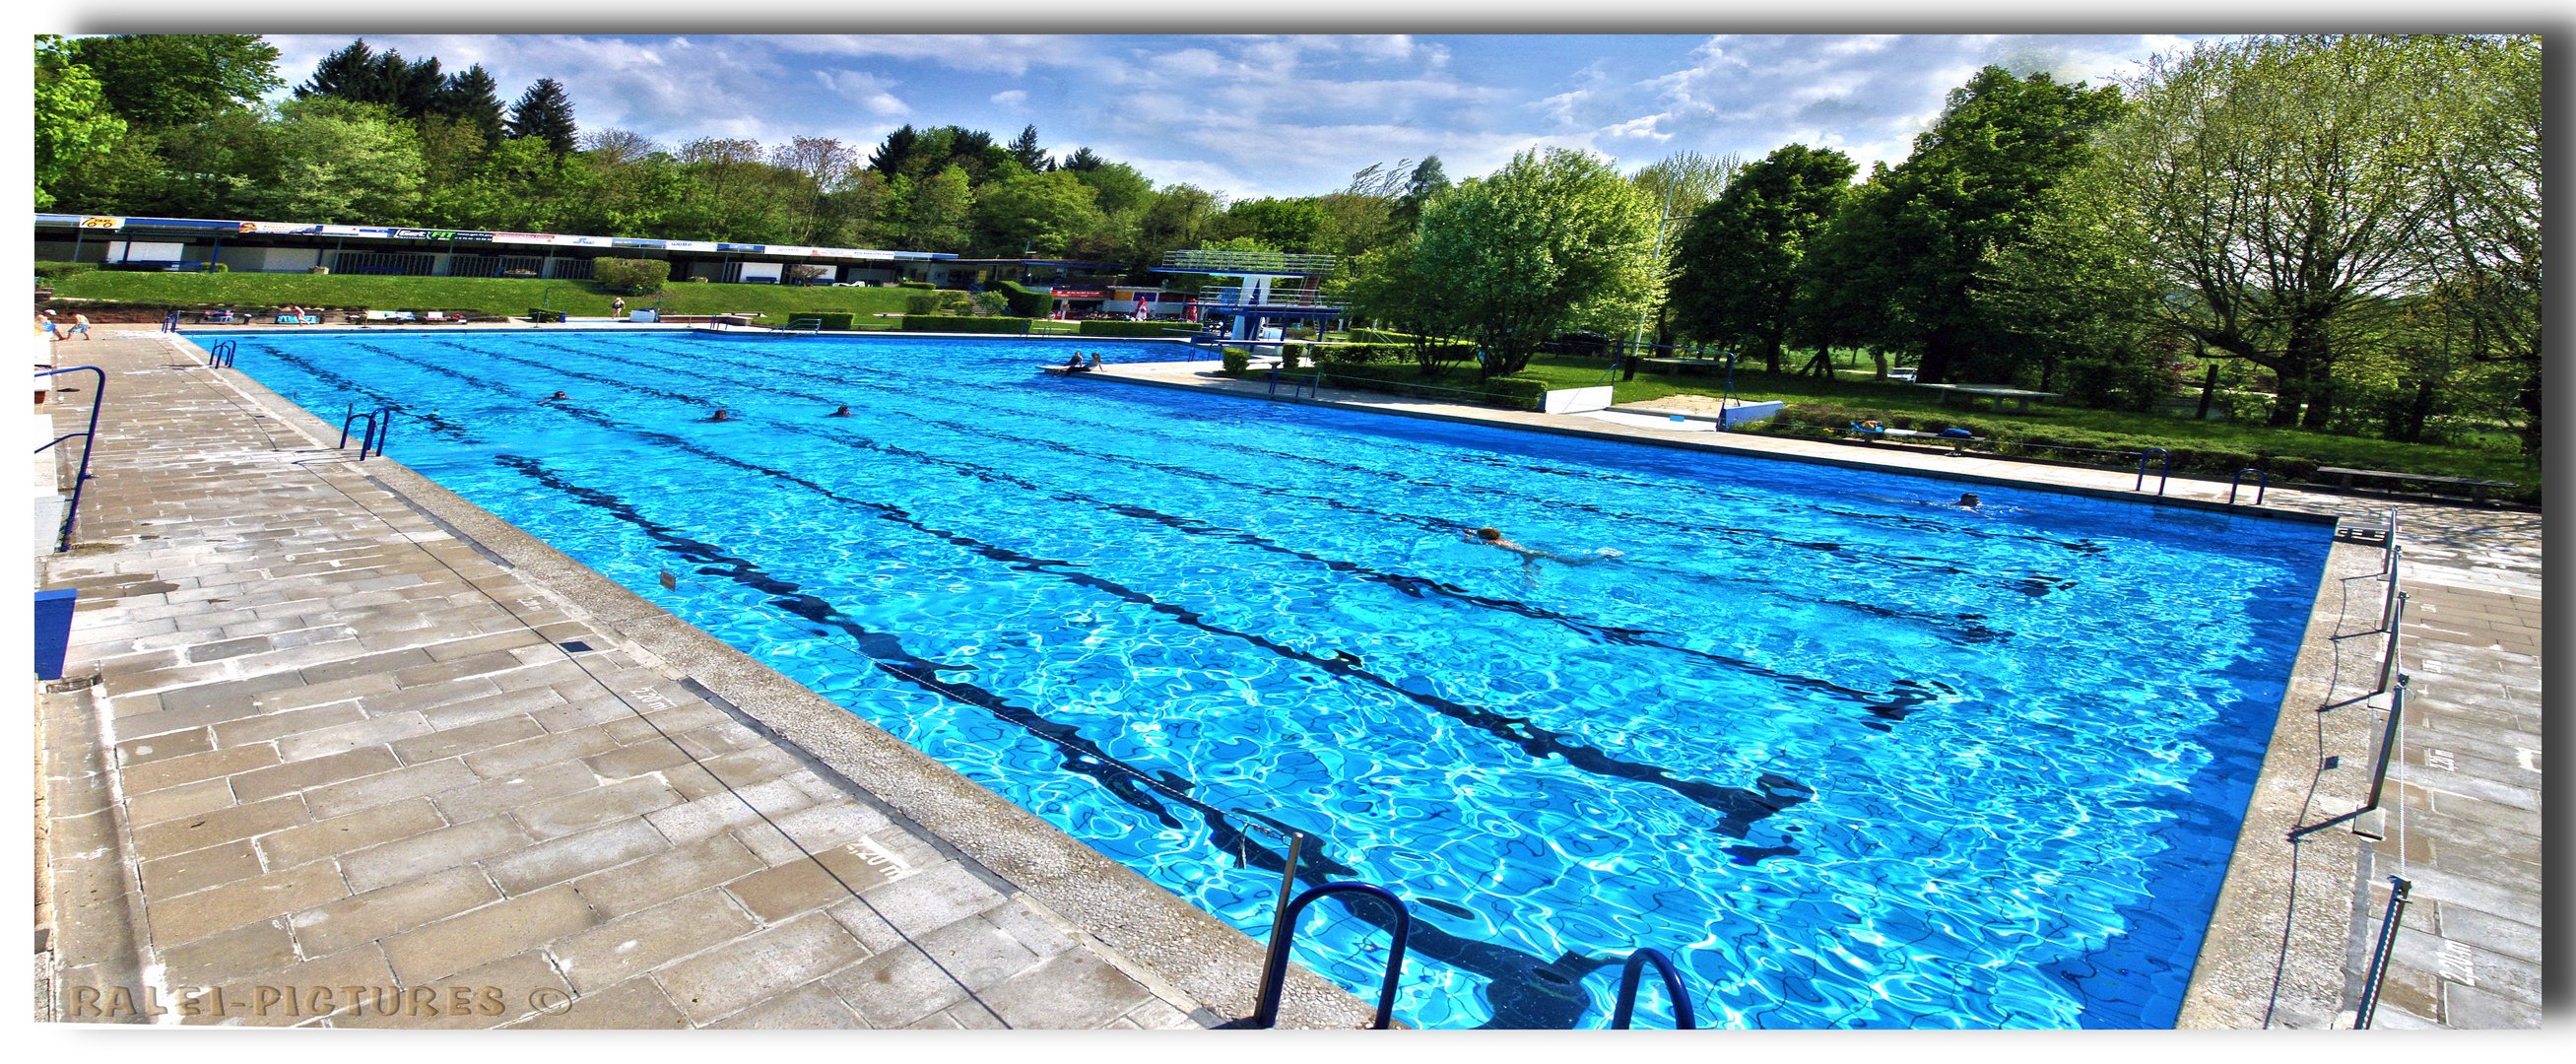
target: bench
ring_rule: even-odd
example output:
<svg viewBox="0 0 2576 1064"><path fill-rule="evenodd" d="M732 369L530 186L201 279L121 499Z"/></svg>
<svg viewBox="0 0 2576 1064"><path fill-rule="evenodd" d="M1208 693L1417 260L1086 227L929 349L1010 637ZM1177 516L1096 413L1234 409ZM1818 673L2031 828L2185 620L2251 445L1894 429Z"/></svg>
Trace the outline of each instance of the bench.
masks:
<svg viewBox="0 0 2576 1064"><path fill-rule="evenodd" d="M2484 501L2488 490L2494 488L2511 488L2519 486L2513 482L2412 473L2339 467L2319 467L2315 472L2320 476L2335 475L2341 487L2351 489L2356 477L2387 481L2398 484L2414 483L2428 485L2435 494L2460 494L2455 491L2445 492L2443 488L2465 488L2469 496L2477 501Z"/></svg>

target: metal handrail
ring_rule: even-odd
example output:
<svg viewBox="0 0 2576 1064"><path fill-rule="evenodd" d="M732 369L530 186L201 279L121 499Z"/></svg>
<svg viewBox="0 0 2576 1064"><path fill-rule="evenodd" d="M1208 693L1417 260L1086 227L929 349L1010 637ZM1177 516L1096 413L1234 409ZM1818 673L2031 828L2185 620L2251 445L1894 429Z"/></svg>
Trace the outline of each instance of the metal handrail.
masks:
<svg viewBox="0 0 2576 1064"><path fill-rule="evenodd" d="M211 368L231 368L235 365L237 350L237 340L222 340L214 343L208 349L208 360L207 365Z"/></svg>
<svg viewBox="0 0 2576 1064"><path fill-rule="evenodd" d="M1291 377L1291 401L1300 401L1319 396L1322 376L1321 372L1309 375ZM1280 370L1274 366L1270 371L1268 397L1275 399L1278 385L1281 379Z"/></svg>
<svg viewBox="0 0 2576 1064"><path fill-rule="evenodd" d="M2400 659L2402 636L2401 630L2402 620L2408 595L2400 590L2396 595L2386 630L2387 640L2376 692L2389 690L2391 677L2396 674Z"/></svg>
<svg viewBox="0 0 2576 1064"><path fill-rule="evenodd" d="M2399 572L2403 554L2402 546L2392 545L2386 549L2387 566L2386 573L2386 593L2383 605L2381 630L2393 632L2396 621L2397 602L2403 594Z"/></svg>
<svg viewBox="0 0 2576 1064"><path fill-rule="evenodd" d="M349 428L362 420L365 424L361 437L361 450L357 460L362 462L372 454L382 456L394 410L389 406L380 407L374 411L357 411L353 405L344 407L344 417L339 438L333 449L344 449L349 436Z"/></svg>
<svg viewBox="0 0 2576 1064"><path fill-rule="evenodd" d="M87 428L83 431L65 434L35 449L33 453L39 454L75 437L83 438L84 446L71 497L63 520L58 530L57 552L67 550L76 521L86 482L93 478L90 471L99 417L103 404L106 375L101 367L93 366L76 366L34 371L34 378L39 379L62 374L86 371L95 374L97 379L92 396Z"/></svg>
<svg viewBox="0 0 2576 1064"><path fill-rule="evenodd" d="M2356 811L2356 815L2372 812L2380 807L2388 772L2393 762L2394 752L2398 741L2410 678L2402 674L2397 677L2397 682L2391 698L2388 718L2381 737L2366 804Z"/></svg>
<svg viewBox="0 0 2576 1064"><path fill-rule="evenodd" d="M796 318L790 320L786 326L773 330L779 332L791 332L804 331L819 335L823 328L823 320L819 318Z"/></svg>
<svg viewBox="0 0 2576 1064"><path fill-rule="evenodd" d="M1611 1023L1611 1029L1625 1030L1631 1027L1636 997L1644 969L1650 964L1655 967L1673 1007L1677 1031L1695 1029L1695 1018L1689 998L1683 987L1678 967L1661 951L1651 948L1641 948L1630 955L1623 967L1618 997Z"/></svg>
<svg viewBox="0 0 2576 1064"><path fill-rule="evenodd" d="M2369 1030L2375 1017L2379 994L2392 946L2411 892L2411 882L2399 876L2390 875L2391 897L2374 948L2371 961L2365 975L2361 999L2356 1009L2354 1030Z"/></svg>
<svg viewBox="0 0 2576 1064"><path fill-rule="evenodd" d="M2233 506L2243 477L2250 473L2258 476L2258 494L2252 505L2262 505L2268 486L2268 473L2258 468L2249 467L2238 471L2232 478L2228 504Z"/></svg>
<svg viewBox="0 0 2576 1064"><path fill-rule="evenodd" d="M2160 497L2165 494L2172 463L2171 453L2162 447L2148 447L2138 451L2137 481L2132 490L2143 490L2143 480L2146 472L2147 460L2150 455L2162 456L2162 464L2159 474L2159 488L2157 493Z"/></svg>
<svg viewBox="0 0 2576 1064"><path fill-rule="evenodd" d="M1271 931L1271 939L1276 942L1287 933L1287 919L1305 842L1312 837L1301 830L1274 824L1241 807L1228 807L1223 812L1246 828L1263 832L1279 838L1287 844ZM1244 859L1238 854L1238 868Z"/></svg>
<svg viewBox="0 0 2576 1064"><path fill-rule="evenodd" d="M1384 975L1372 1029L1390 1029L1392 1022L1392 1010L1410 928L1410 916L1403 903L1392 892L1373 884L1350 881L1326 883L1302 893L1286 905L1274 926L1278 928L1270 942L1252 1025L1259 1028L1275 1027L1297 916L1311 903L1331 895L1355 893L1375 898L1390 906L1396 917L1390 956Z"/></svg>

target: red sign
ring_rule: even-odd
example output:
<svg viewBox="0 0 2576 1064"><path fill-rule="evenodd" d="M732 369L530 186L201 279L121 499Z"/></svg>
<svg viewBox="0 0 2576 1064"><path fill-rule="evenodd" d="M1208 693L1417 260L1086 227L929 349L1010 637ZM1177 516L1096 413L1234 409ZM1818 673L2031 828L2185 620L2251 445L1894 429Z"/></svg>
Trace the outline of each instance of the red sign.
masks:
<svg viewBox="0 0 2576 1064"><path fill-rule="evenodd" d="M1051 293L1058 298L1089 298L1093 299L1104 298L1109 294L1104 290L1096 289L1077 289L1055 288Z"/></svg>

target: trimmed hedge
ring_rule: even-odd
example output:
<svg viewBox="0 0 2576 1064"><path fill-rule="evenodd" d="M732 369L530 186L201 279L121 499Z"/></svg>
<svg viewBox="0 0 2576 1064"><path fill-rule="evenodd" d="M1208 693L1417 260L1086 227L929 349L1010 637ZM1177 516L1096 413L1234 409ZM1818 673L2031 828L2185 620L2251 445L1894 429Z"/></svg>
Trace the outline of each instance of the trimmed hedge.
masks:
<svg viewBox="0 0 2576 1064"><path fill-rule="evenodd" d="M35 275L53 280L60 280L95 271L98 267L97 263L57 261L55 262L37 262L33 264Z"/></svg>
<svg viewBox="0 0 2576 1064"><path fill-rule="evenodd" d="M990 317L908 314L903 316L901 328L905 331L968 333L1027 334L1030 330L1030 319L1014 317Z"/></svg>
<svg viewBox="0 0 2576 1064"><path fill-rule="evenodd" d="M1078 334L1088 336L1117 337L1172 337L1182 335L1188 331L1187 327L1170 323L1109 320L1083 320L1078 323Z"/></svg>
<svg viewBox="0 0 2576 1064"><path fill-rule="evenodd" d="M1381 364L1329 361L1318 364L1325 386L1466 402L1482 402L1507 409L1538 411L1551 383L1541 378L1505 376L1476 381L1413 382L1389 378L1389 367Z"/></svg>
<svg viewBox="0 0 2576 1064"><path fill-rule="evenodd" d="M790 321L813 319L820 321L822 330L849 331L855 327L856 316L853 312L839 311L801 311L790 314Z"/></svg>
<svg viewBox="0 0 2576 1064"><path fill-rule="evenodd" d="M1032 318L1046 318L1052 316L1055 300L1050 289L1034 289L1014 281L999 281L995 287L1008 299L1010 312L1018 316Z"/></svg>
<svg viewBox="0 0 2576 1064"><path fill-rule="evenodd" d="M1819 429L1842 431L1855 422L1876 418L1891 427L1933 431L1957 426L1987 440L1985 447L2002 456L2120 469L2136 469L2136 452L2161 445L2171 452L2174 473L2225 479L2246 468L2265 469L2275 480L2310 480L2320 465L2336 464L2312 457L2218 447L2170 446L2174 441L2009 421L1991 421L1970 416L1935 420L1820 403L1799 402L1757 428L1777 435ZM2161 465L2151 460L2150 473Z"/></svg>
<svg viewBox="0 0 2576 1064"><path fill-rule="evenodd" d="M1221 357L1224 373L1240 375L1249 371L1249 354L1241 349L1228 348L1223 350Z"/></svg>

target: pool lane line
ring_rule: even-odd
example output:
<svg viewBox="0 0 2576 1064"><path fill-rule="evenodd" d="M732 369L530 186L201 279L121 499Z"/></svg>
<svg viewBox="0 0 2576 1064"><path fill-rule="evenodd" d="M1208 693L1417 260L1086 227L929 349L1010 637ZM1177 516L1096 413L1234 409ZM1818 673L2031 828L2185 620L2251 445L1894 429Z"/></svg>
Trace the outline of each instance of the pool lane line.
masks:
<svg viewBox="0 0 2576 1064"><path fill-rule="evenodd" d="M1865 704L1874 718L1863 725L1885 731L1885 721L1899 721L1940 695L1922 690L1957 693L1936 681L1894 680L1895 687L1908 688L1873 704L1874 695L1817 678L1778 672L1742 659L1658 641L1630 638L1653 630L1595 622L1511 600L1478 596L1447 582L1376 570L1287 548L1248 531L1228 530L1250 538L1238 542L1350 571L1418 598L1425 587L1448 597L1561 624L1587 634L1599 633L1619 642L1660 647L1703 658L1721 666L1801 685L1815 685ZM1277 494L1392 523L1407 523L1445 534L1463 533L1464 527L1453 521L1361 507L1325 497L1234 480L1211 472L1129 456L1097 454L1044 438L1006 436L963 424L904 411L877 408L881 412L966 435L1045 448L1072 457L1123 464L1244 490ZM1187 520L1042 485L951 458L781 422L772 428L845 446L883 452L988 480L1002 478L1017 487L1099 509L1130 507L1153 521ZM1837 606L1878 619L1894 619L1919 624L1936 638L1960 644L1988 643L2010 638L2015 633L1985 625L1983 614L1936 615L1845 599L1793 599L1794 604ZM675 401L711 405L696 397L528 360L517 360L526 366ZM1750 587L1760 594L1785 597L1769 580L1684 572L1686 578ZM592 359L643 370L668 372L667 368L563 348ZM828 397L774 387L768 392L830 402ZM1770 538L1774 541L1831 550L1839 547ZM2025 586L1999 585L2026 592Z"/></svg>
<svg viewBox="0 0 2576 1064"><path fill-rule="evenodd" d="M1568 765L1592 774L1661 787L1720 814L1717 831L1742 840L1760 820L1811 798L1813 790L1784 776L1763 771L1756 776L1757 789L1732 787L1679 777L1661 766L1625 760L1527 720L1460 703L1406 682L1400 683L1340 658L1320 656L1281 644L1264 636L1215 624L1197 611L1159 600L1147 593L1095 575L1064 568L1073 563L1035 556L923 523L901 507L847 496L796 474L718 452L676 435L623 424L584 406L558 406L559 413L810 491L827 499L865 511L1021 571L1042 574L1100 592L1172 618L1187 626L1233 639L1326 672L1380 688L1497 738L1541 761L1562 756ZM414 363L434 372L458 374L447 367Z"/></svg>
<svg viewBox="0 0 2576 1064"><path fill-rule="evenodd" d="M770 576L755 562L653 520L614 494L574 483L531 457L505 453L496 459L545 486L637 528L673 552L702 563L701 573L726 577L771 597L769 603L809 620L843 630L878 669L937 695L987 710L1065 753L1063 768L1093 779L1113 794L1177 830L1185 826L1140 791L1090 768L1093 764L1118 770L1201 815L1219 852L1259 850L1273 869L1285 861L1231 825L1229 814L1189 793L1190 781L1167 772L1160 780L1082 737L1076 729L1051 721L975 684L948 681L937 674L955 669L912 655L896 636L872 631L794 583ZM1534 974L1545 970L1575 982L1612 962L1569 952L1550 960L1483 940L1454 935L1424 922L1412 929L1412 949L1433 959L1486 979L1489 999L1517 1003L1512 1007L1495 1004L1495 1017L1532 1021L1532 1026L1571 1026L1587 1003ZM1360 871L1336 860L1318 844L1301 863L1297 879L1315 886ZM1390 931L1393 923L1374 907L1352 907L1353 916Z"/></svg>
<svg viewBox="0 0 2576 1064"><path fill-rule="evenodd" d="M1754 527L1683 524L1643 514L1561 499L1534 500L1497 487L1459 482L1424 480L1410 474L1316 456L1300 455L1298 461L1378 480L1469 495L1497 496L1547 507L1576 509L1617 522L1647 524L1691 534L1717 533L1806 549L1837 550L1842 545L1791 539ZM1615 475L1553 468L1530 455L1513 462L1497 452L1460 444L1468 454L1447 457L1535 475L1573 476L1599 481L1613 481L1643 491L1663 487L1622 471ZM2007 535L1986 529L1924 521L1902 515L1836 510L1836 514L1877 524L1938 531L1975 538L2030 541L2065 547L2066 542L2024 534ZM780 369L772 364L739 362L697 354L693 357L742 370L797 376L824 383L918 399L920 393L871 381ZM1058 415L1106 430L1149 436L1180 444L1228 450L1267 460L1282 458L1275 452L1227 440L1200 440L1112 425L1068 415ZM1865 552L1855 557L1879 564L1898 563L1897 568L1983 580L2009 579L1965 570L1938 558ZM672 373L672 367L614 358L586 348L536 342L527 345L639 369ZM990 438L1004 438L966 426L903 411L878 409L883 412ZM1020 397L1028 394L1002 386L953 379L944 385ZM447 338L441 344L463 351L507 359L515 356L470 345L469 338ZM1370 434L1402 446L1407 454L1424 457L1415 440L1402 435L1374 431ZM914 380L926 378L874 368L875 376ZM519 359L524 363L573 376L580 375L545 363ZM1440 520L1441 528L1464 527L1454 520ZM1707 489L1724 495L1725 485L1704 484ZM1294 429L1302 426L1292 421L1278 423L1278 427ZM1689 574L1697 578L1729 580L1709 574ZM822 403L839 401L804 393ZM2034 578L2016 580L2021 585Z"/></svg>
<svg viewBox="0 0 2576 1064"><path fill-rule="evenodd" d="M1379 571L1286 547L1246 531L1230 530L1128 504L1117 504L1044 486L966 462L867 440L857 440L789 424L771 424L769 428L849 447L883 452L950 469L990 482L1008 483L1052 498L1160 523L1184 534L1222 536L1239 543L1317 563L1337 572L1349 572L1420 599L1425 588L1456 600L1550 622L1614 644L1661 649L1689 656L1726 669L1855 702L1870 716L1859 724L1881 732L1957 691L1938 681L1893 680L1894 691L1882 693L1847 687L1822 678L1782 672L1747 660L1649 638L1648 630L1611 626L1515 601L1474 596L1443 582ZM499 355L495 356L565 376L687 404L711 407L711 401L651 386ZM401 353L379 352L431 372L454 373L450 369ZM622 432L644 431L596 417L584 419ZM1853 608L1868 612L1873 608L1855 603ZM559 413L584 408L558 407ZM847 499L868 506L886 505Z"/></svg>

